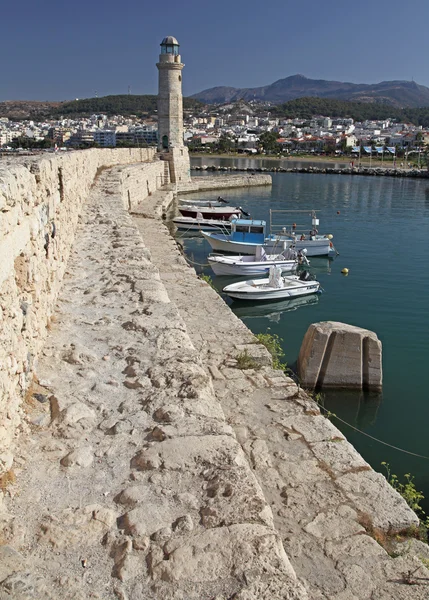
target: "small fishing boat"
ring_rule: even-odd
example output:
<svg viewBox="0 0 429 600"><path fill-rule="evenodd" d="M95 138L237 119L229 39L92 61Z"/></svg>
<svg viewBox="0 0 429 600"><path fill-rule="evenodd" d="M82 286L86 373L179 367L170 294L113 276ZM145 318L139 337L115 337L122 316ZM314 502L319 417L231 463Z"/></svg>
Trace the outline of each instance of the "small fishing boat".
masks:
<svg viewBox="0 0 429 600"><path fill-rule="evenodd" d="M240 207L231 207L227 206L213 207L207 207L188 205L181 205L177 207L183 217L197 218L199 212L201 214L202 218L207 219L228 220L234 215L239 218L242 214L249 215Z"/></svg>
<svg viewBox="0 0 429 600"><path fill-rule="evenodd" d="M231 229L231 220L205 219L200 216L196 218L184 217L177 217L172 220L177 229L189 231L199 231L204 230L209 231L211 230L223 233L229 233Z"/></svg>
<svg viewBox="0 0 429 600"><path fill-rule="evenodd" d="M295 275L282 277L280 268L274 266L270 268L270 274L269 278L250 280L239 282L226 286L223 290L224 293L233 298L241 300L250 300L267 301L298 297L317 293L320 287L320 283L311 279L311 274L307 271L303 271L299 276Z"/></svg>
<svg viewBox="0 0 429 600"><path fill-rule="evenodd" d="M226 233L202 232L202 234L214 251L254 255L256 251L256 247L263 245L265 241L265 232L266 222L261 220L245 219L236 219L232 225L230 234ZM283 250L283 247L279 245L279 251Z"/></svg>
<svg viewBox="0 0 429 600"><path fill-rule="evenodd" d="M298 253L291 248L284 251L280 254L275 254L271 255L267 254L262 246L257 246L255 255L224 256L220 255L209 256L208 261L212 269L216 275L232 275L236 276L259 275L263 275L269 272L271 266L275 266L281 269L281 272L290 272L295 270L301 265L310 265L305 255L306 251L304 249Z"/></svg>
<svg viewBox="0 0 429 600"><path fill-rule="evenodd" d="M306 236L303 232L300 236L293 223L289 228L287 227L278 228L272 222L272 213L286 212L288 211L270 211L270 232L274 229L275 233L266 234L266 222L261 220L237 219L231 229L231 233L208 232L203 235L214 251L244 254L255 254L257 246L263 245L266 252L272 254L280 252L284 249L293 245L297 251L306 248L308 257L319 256L329 256L337 253L332 243L332 235L319 235L315 227L320 221L313 216L313 228ZM313 210L311 214L316 214Z"/></svg>
<svg viewBox="0 0 429 600"><path fill-rule="evenodd" d="M179 199L179 205L199 206L206 207L218 207L225 206L228 202L219 196L216 200L192 200L185 198Z"/></svg>

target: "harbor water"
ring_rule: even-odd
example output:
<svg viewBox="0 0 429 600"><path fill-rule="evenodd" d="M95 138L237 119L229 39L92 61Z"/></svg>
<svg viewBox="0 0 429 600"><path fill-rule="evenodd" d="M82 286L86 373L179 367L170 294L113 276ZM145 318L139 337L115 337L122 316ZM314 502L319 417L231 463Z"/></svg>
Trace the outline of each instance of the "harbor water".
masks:
<svg viewBox="0 0 429 600"><path fill-rule="evenodd" d="M324 292L320 295L287 301L248 304L223 298L254 333L270 333L280 336L288 367L294 368L304 334L311 323L329 320L345 322L375 331L383 345L383 392L379 394L347 391L323 391L323 401L327 409L334 414L333 421L375 470L383 472L382 461L389 463L392 472L400 477L407 473L414 475L416 485L426 496L425 506L429 510L429 460L413 454L429 457L429 314L429 272L427 265L429 246L429 181L423 180L287 173L273 175L273 186L225 190L221 195L232 204L241 206L255 218L269 220L269 209L308 210L293 217L298 229L311 227L310 210L317 210L320 221L319 232L333 235L333 242L339 254L333 261L323 257L311 258L311 270L320 282ZM185 235L177 231L187 255L195 265L196 271L210 276L219 291L235 278L216 277L207 265L210 246L202 237ZM231 159L205 159L205 164L232 165ZM188 195L190 199L217 197L215 191ZM257 161L242 159L250 166L258 166ZM347 277L341 273L343 267L350 271Z"/></svg>

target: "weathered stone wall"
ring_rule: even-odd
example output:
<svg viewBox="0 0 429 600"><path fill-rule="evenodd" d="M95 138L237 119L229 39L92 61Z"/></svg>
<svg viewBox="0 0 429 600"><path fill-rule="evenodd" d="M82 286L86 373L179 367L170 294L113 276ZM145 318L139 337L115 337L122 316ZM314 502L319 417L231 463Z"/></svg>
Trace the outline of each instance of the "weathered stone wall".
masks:
<svg viewBox="0 0 429 600"><path fill-rule="evenodd" d="M14 435L21 423L21 403L32 377L34 365L45 338L46 330L65 271L81 209L99 169L118 164L147 163L136 175L133 170L133 188L139 187L139 198L144 197L162 185L166 175L162 161L151 162L155 153L154 149L131 149L99 150L94 149L85 151L1 163L0 168L0 416L0 474L9 469L12 462L11 447Z"/></svg>
<svg viewBox="0 0 429 600"><path fill-rule="evenodd" d="M196 191L211 190L218 190L239 187L248 187L272 185L272 179L271 175L225 175L227 176L200 177L192 178L190 182L188 183L183 182L178 185L178 190L180 194L191 193Z"/></svg>
<svg viewBox="0 0 429 600"><path fill-rule="evenodd" d="M142 170L142 165L138 165L134 168L124 168L120 170L120 181L124 206L127 210L132 211L141 200L142 194L145 198L150 196L161 187L170 183L169 170L169 164L160 160L152 163L145 164Z"/></svg>
<svg viewBox="0 0 429 600"><path fill-rule="evenodd" d="M171 179L171 181L179 187L183 185L191 184L190 167L190 161L188 148L182 146L177 148L171 148L168 152L164 152L162 156L163 160L168 161Z"/></svg>

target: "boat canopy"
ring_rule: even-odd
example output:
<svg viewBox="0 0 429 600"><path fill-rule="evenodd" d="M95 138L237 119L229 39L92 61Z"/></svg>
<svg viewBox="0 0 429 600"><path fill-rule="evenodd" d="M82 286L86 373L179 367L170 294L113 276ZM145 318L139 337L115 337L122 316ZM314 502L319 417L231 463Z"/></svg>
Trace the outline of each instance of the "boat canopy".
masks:
<svg viewBox="0 0 429 600"><path fill-rule="evenodd" d="M236 219L231 222L231 233L230 240L234 242L257 244L263 244L265 239L265 234L266 222L262 220L242 219Z"/></svg>
<svg viewBox="0 0 429 600"><path fill-rule="evenodd" d="M267 222L263 220L245 219L235 219L234 222L235 225L248 226L261 226L265 227L266 223Z"/></svg>

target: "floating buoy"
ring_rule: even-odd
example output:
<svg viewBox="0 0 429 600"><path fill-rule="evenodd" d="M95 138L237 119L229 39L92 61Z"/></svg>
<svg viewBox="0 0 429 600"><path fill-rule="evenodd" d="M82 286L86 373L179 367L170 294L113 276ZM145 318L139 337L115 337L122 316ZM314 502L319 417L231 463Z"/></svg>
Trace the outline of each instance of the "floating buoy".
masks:
<svg viewBox="0 0 429 600"><path fill-rule="evenodd" d="M341 214L340 213L340 211L337 211L337 215Z"/></svg>
<svg viewBox="0 0 429 600"><path fill-rule="evenodd" d="M341 271L342 274L347 275L349 273L349 269L347 268L343 268Z"/></svg>
<svg viewBox="0 0 429 600"><path fill-rule="evenodd" d="M326 237L330 240L334 239L333 238L333 235L332 234L328 234Z"/></svg>

